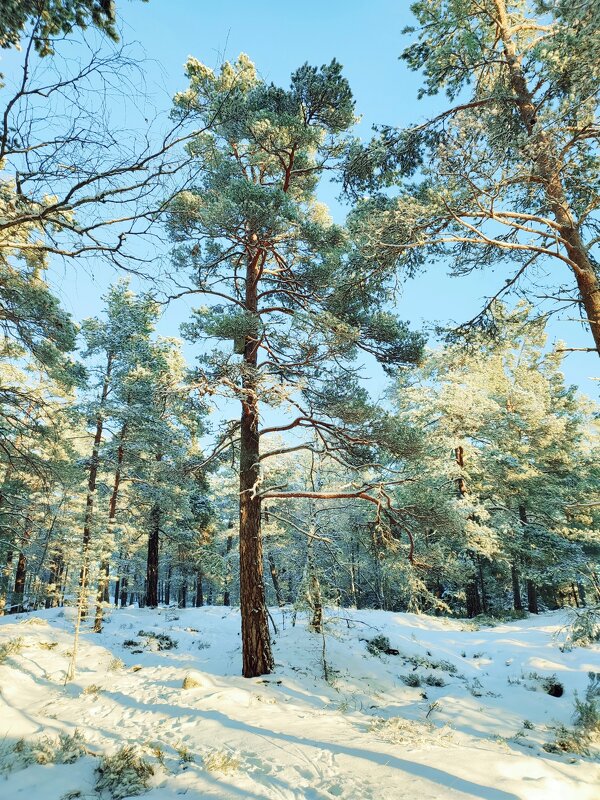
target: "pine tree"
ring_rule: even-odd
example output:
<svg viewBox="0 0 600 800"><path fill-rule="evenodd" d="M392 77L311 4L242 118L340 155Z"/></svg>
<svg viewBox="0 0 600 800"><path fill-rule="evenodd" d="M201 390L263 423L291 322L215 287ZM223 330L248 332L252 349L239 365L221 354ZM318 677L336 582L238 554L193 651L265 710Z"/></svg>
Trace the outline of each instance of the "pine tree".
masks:
<svg viewBox="0 0 600 800"><path fill-rule="evenodd" d="M396 262L410 273L442 259L450 263L452 275L502 268L507 279L490 292L496 299L518 286L530 299L543 294L580 307L582 322L590 332L594 349L600 353L600 281L594 247L598 234L598 131L595 117L600 77L598 34L600 11L595 0L545 2L541 0L420 0L411 6L419 26L404 31L416 35L401 56L411 69L424 73L423 96L445 91L451 102L448 109L426 123L401 131L386 126L370 145L350 148L347 183L356 192L373 191L373 196L358 204L357 233L367 252ZM468 326L495 327L491 300ZM395 198L381 188L392 185L400 186ZM541 285L544 270L553 276L550 286Z"/></svg>
<svg viewBox="0 0 600 800"><path fill-rule="evenodd" d="M590 404L577 396L574 387L565 386L559 352L545 350L546 338L543 321L531 321L532 311L523 305L511 312L499 305L493 311L499 323L499 337L491 343L484 335L468 352L456 344L431 357L422 374L423 385L401 386L399 396L406 413L428 428L431 437L428 470L438 474L437 483L452 497L456 512L462 520L462 535L453 544L461 555L453 576L451 551L445 550L446 568L436 567L436 581L446 585L447 596L458 590L456 580L463 582L469 616L489 610L489 601L497 607L505 605L504 591L511 591L514 608L520 611L526 601L530 611L538 612L538 588L545 587L546 601L553 604L560 585L582 581L587 568L582 539L595 540L594 523L583 538L574 523L577 513L577 499L589 497L594 473L594 441ZM431 560L431 550L423 558Z"/></svg>
<svg viewBox="0 0 600 800"><path fill-rule="evenodd" d="M263 499L282 495L264 485L261 465L270 454L260 450L260 437L278 431L316 429L318 446L338 455L348 450L357 461L362 443L368 449L374 434L363 429L372 410L353 376L352 361L361 350L374 354L386 365L418 359L423 341L383 308L389 291L388 277L346 251L344 231L333 223L315 195L319 179L336 164L343 150L345 133L355 120L351 92L337 61L318 69L305 65L292 74L290 89L284 90L260 80L252 63L243 55L233 64L225 63L218 75L193 58L186 63L190 87L175 98L175 114L198 119L206 133L195 138L188 148L197 174L196 186L181 193L171 207L171 232L178 245L174 259L180 270L191 271L194 284L190 289L215 304L198 310L185 332L191 340L214 338L230 342L228 349L208 354L196 380L208 393L226 393L241 403L241 420L229 426L217 447L217 453L234 444L240 457L240 591L244 675L250 677L269 672L273 666L264 593L261 506ZM260 404L290 413L290 423L259 429Z"/></svg>

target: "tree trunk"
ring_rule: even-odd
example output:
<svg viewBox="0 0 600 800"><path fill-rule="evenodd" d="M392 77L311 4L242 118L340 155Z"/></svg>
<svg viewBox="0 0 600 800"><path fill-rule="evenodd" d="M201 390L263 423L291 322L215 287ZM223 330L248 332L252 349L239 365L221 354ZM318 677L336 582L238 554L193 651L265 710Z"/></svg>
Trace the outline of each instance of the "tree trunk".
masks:
<svg viewBox="0 0 600 800"><path fill-rule="evenodd" d="M282 608L285 604L279 580L279 576L273 555L269 552L267 556L272 580L277 602L279 607Z"/></svg>
<svg viewBox="0 0 600 800"><path fill-rule="evenodd" d="M45 608L48 609L57 606L59 602L60 580L60 576L63 559L61 555L55 554L50 567L50 572L46 591Z"/></svg>
<svg viewBox="0 0 600 800"><path fill-rule="evenodd" d="M10 613L21 613L23 610L23 605L25 589L25 585L27 566L27 560L23 552L19 552L14 586L14 590L11 603Z"/></svg>
<svg viewBox="0 0 600 800"><path fill-rule="evenodd" d="M232 549L233 541L233 536L230 532L227 537L225 554L226 560L225 579L224 583L223 604L225 606L230 606L231 604L230 590L231 578L231 564L230 553ZM230 522L228 528L233 528L233 522Z"/></svg>
<svg viewBox="0 0 600 800"><path fill-rule="evenodd" d="M358 581L358 563L359 555L358 542L351 541L350 546L350 592L352 607L357 608L359 607L357 587Z"/></svg>
<svg viewBox="0 0 600 800"><path fill-rule="evenodd" d="M526 583L527 588L528 610L531 613L538 614L537 590L534 582L529 578Z"/></svg>
<svg viewBox="0 0 600 800"><path fill-rule="evenodd" d="M126 435L128 425L125 421L121 427L119 438L119 443L117 453L117 461L113 483L113 488L109 504L108 527L109 536L111 536L115 521L118 497L121 478L121 472L124 455L124 442ZM101 632L102 628L103 614L103 604L109 602L109 587L110 565L108 559L103 558L100 569L100 578L98 584L96 614L94 628L94 632Z"/></svg>
<svg viewBox="0 0 600 800"><path fill-rule="evenodd" d="M165 605L170 605L171 585L172 565L170 562L167 571L167 577L165 589Z"/></svg>
<svg viewBox="0 0 600 800"><path fill-rule="evenodd" d="M203 573L200 567L197 571L196 580L196 592L195 607L201 607L204 605L203 590L202 584L203 578Z"/></svg>
<svg viewBox="0 0 600 800"><path fill-rule="evenodd" d="M586 312L587 323L592 334L596 349L600 356L600 284L597 272L585 246L573 213L570 208L563 182L563 162L555 143L537 119L537 110L533 95L528 85L522 63L523 55L517 52L511 23L506 8L506 0L494 0L496 10L499 35L502 41L518 112L530 138L535 142L534 153L535 175L531 178L543 186L551 210L558 225L558 232L569 260L571 269L575 276L582 304Z"/></svg>
<svg viewBox="0 0 600 800"><path fill-rule="evenodd" d="M480 615L482 610L477 583L473 581L467 585L465 590L466 596L466 606L467 616L470 618Z"/></svg>
<svg viewBox="0 0 600 800"><path fill-rule="evenodd" d="M68 578L69 571L63 562L61 565L59 579L60 583L59 606L62 607L64 606L64 601Z"/></svg>
<svg viewBox="0 0 600 800"><path fill-rule="evenodd" d="M259 447L259 414L257 370L258 340L256 335L247 335L244 348L242 411L240 430L240 515L239 538L240 560L240 606L242 626L242 656L244 677L254 677L272 672L274 664L270 642L263 573L263 547L261 533L261 515ZM258 306L258 285L260 270L261 253L258 249L248 260L246 272L246 287L245 309L251 313L256 313Z"/></svg>
<svg viewBox="0 0 600 800"><path fill-rule="evenodd" d="M480 583L482 608L484 613L488 613L488 605L486 592L486 588L484 579L482 559L478 553L477 559L478 565L479 585Z"/></svg>
<svg viewBox="0 0 600 800"><path fill-rule="evenodd" d="M3 616L6 612L8 589L12 575L13 561L13 551L7 553L5 565L0 576L0 616Z"/></svg>
<svg viewBox="0 0 600 800"><path fill-rule="evenodd" d="M184 569L187 562L187 555L182 548L179 548L178 556L179 562L182 568L182 582L180 586L178 600L178 608L187 608L187 586L188 578L187 571Z"/></svg>
<svg viewBox="0 0 600 800"><path fill-rule="evenodd" d="M528 612L538 614L537 590L533 580L527 579L526 584L527 594ZM519 515L521 523L524 526L528 525L528 520L527 511L525 505L521 504L519 506Z"/></svg>
<svg viewBox="0 0 600 800"><path fill-rule="evenodd" d="M523 607L520 586L520 577L518 569L514 563L511 566L511 572L513 595L513 606L516 611L522 611Z"/></svg>
<svg viewBox="0 0 600 800"><path fill-rule="evenodd" d="M83 544L82 565L80 575L80 592L82 597L86 594L88 573L87 565L88 553L91 540L95 496L99 463L99 452L103 433L104 411L109 390L113 363L113 353L108 353L107 363L96 421L96 428L89 470L82 543ZM79 604L82 620L87 616L87 601Z"/></svg>
<svg viewBox="0 0 600 800"><path fill-rule="evenodd" d="M126 572L122 577L121 582L120 599L120 603L121 607L127 606L128 592L128 577Z"/></svg>
<svg viewBox="0 0 600 800"><path fill-rule="evenodd" d="M146 605L151 608L158 608L158 583L159 561L159 541L160 521L161 513L159 505L155 503L150 513L150 531L148 540L147 561Z"/></svg>

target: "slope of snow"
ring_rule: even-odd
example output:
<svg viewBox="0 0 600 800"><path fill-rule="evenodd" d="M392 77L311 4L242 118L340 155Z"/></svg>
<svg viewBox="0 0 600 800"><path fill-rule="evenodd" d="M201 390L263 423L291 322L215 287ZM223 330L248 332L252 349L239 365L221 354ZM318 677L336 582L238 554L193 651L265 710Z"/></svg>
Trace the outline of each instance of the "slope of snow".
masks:
<svg viewBox="0 0 600 800"><path fill-rule="evenodd" d="M22 636L24 648L0 665L0 743L10 750L16 742L80 730L90 753L71 764L41 764L4 770L0 783L1 800L93 798L97 756L135 742L155 768L146 800L238 799L457 800L599 800L600 767L590 758L548 754L541 746L552 739L552 725L571 722L574 692L584 693L589 670L600 671L599 649L560 650L557 635L567 618L562 611L478 630L461 621L369 610L329 610L325 636L308 631L305 615L273 610L276 669L273 675L250 680L240 677L239 612L221 606L198 609L125 609L114 611L102 634L85 633L81 639L76 680L63 686L73 635L72 610L53 610L0 619L0 644ZM365 642L381 633L399 655L370 655ZM175 649L157 650L158 641L139 632L167 633L178 643ZM561 698L544 693L542 679L554 675L565 688ZM181 687L187 675L200 684L188 690ZM409 686L417 678L442 685Z"/></svg>

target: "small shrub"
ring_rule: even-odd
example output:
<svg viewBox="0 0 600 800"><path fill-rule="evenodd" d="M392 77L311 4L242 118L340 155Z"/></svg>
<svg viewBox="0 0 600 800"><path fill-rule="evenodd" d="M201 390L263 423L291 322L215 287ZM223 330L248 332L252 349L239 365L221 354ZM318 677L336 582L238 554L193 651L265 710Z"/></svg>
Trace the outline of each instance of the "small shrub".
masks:
<svg viewBox="0 0 600 800"><path fill-rule="evenodd" d="M575 695L575 707L573 716L574 728L568 728L562 725L555 729L555 738L553 742L548 743L543 746L546 751L553 753L567 752L579 755L590 755L589 746L600 739L600 673L588 672L589 681L583 700Z"/></svg>
<svg viewBox="0 0 600 800"><path fill-rule="evenodd" d="M103 691L102 687L96 684L91 684L82 690L82 695L92 695L96 696Z"/></svg>
<svg viewBox="0 0 600 800"><path fill-rule="evenodd" d="M458 671L455 665L450 662L443 659L437 660L417 655L409 655L402 653L401 655L404 660L415 668L420 667L424 669L437 670L445 671L452 675L456 675Z"/></svg>
<svg viewBox="0 0 600 800"><path fill-rule="evenodd" d="M441 744L452 738L453 732L446 726L439 728L428 721L422 721L397 717L392 717L387 719L377 718L371 722L369 730L379 738L394 744L414 746L418 747L429 744Z"/></svg>
<svg viewBox="0 0 600 800"><path fill-rule="evenodd" d="M0 748L0 772L5 774L13 770L25 768L34 764L69 764L73 763L87 752L83 736L76 728L72 735L62 733L55 737L45 736L32 740L21 739L12 745L5 745Z"/></svg>
<svg viewBox="0 0 600 800"><path fill-rule="evenodd" d="M19 654L24 647L24 641L22 637L16 637L3 644L0 645L0 664L3 664L10 657Z"/></svg>
<svg viewBox="0 0 600 800"><path fill-rule="evenodd" d="M428 710L425 716L426 720L434 711L436 711L440 710L441 706L441 705L438 701L434 701L428 704Z"/></svg>
<svg viewBox="0 0 600 800"><path fill-rule="evenodd" d="M578 755L589 755L589 750L586 740L578 734L578 732L563 725L559 725L555 730L555 737L553 742L545 743L542 748L547 752L557 754L564 753L572 753Z"/></svg>
<svg viewBox="0 0 600 800"><path fill-rule="evenodd" d="M405 675L400 676L402 681L409 687L419 687L422 685L422 681L421 676L416 673L409 673Z"/></svg>
<svg viewBox="0 0 600 800"><path fill-rule="evenodd" d="M241 767L241 760L236 754L228 752L224 750L218 750L214 749L205 753L202 758L204 768L210 772L218 772L225 773L237 770Z"/></svg>
<svg viewBox="0 0 600 800"><path fill-rule="evenodd" d="M467 681L467 687L471 694L475 697L483 697L483 685L480 680L475 676L469 684Z"/></svg>
<svg viewBox="0 0 600 800"><path fill-rule="evenodd" d="M124 640L123 645L125 647L139 647L141 643L139 641L131 639L128 639Z"/></svg>
<svg viewBox="0 0 600 800"><path fill-rule="evenodd" d="M113 657L109 663L108 668L111 671L117 671L121 670L126 666L123 660L117 657Z"/></svg>
<svg viewBox="0 0 600 800"><path fill-rule="evenodd" d="M18 624L25 625L41 625L48 626L48 621L42 618L33 616L34 617L29 617L22 621Z"/></svg>
<svg viewBox="0 0 600 800"><path fill-rule="evenodd" d="M163 768L165 767L165 752L160 744L156 744L152 745L149 745L151 751L158 761Z"/></svg>
<svg viewBox="0 0 600 800"><path fill-rule="evenodd" d="M144 637L147 639L147 646L153 646L160 651L174 649L178 647L177 641L165 633L157 633L150 631L139 630L137 636Z"/></svg>
<svg viewBox="0 0 600 800"><path fill-rule="evenodd" d="M39 647L46 650L53 650L58 644L58 642L39 642Z"/></svg>
<svg viewBox="0 0 600 800"><path fill-rule="evenodd" d="M575 646L586 647L600 640L600 605L574 611L572 620L566 628L567 632L565 640L560 649L564 652L572 650Z"/></svg>
<svg viewBox="0 0 600 800"><path fill-rule="evenodd" d="M366 646L369 653L374 656L378 656L390 649L390 642L389 638L383 635L378 635L367 641Z"/></svg>
<svg viewBox="0 0 600 800"><path fill-rule="evenodd" d="M443 687L447 685L443 679L439 677L433 675L429 675L425 678L424 682L426 685L434 687Z"/></svg>
<svg viewBox="0 0 600 800"><path fill-rule="evenodd" d="M179 757L179 764L184 765L194 762L194 757L190 750L187 746L181 743L175 746L174 750L175 749Z"/></svg>
<svg viewBox="0 0 600 800"><path fill-rule="evenodd" d="M526 719L523 722L523 728L524 728L528 730L532 730L534 729L534 725L530 720Z"/></svg>
<svg viewBox="0 0 600 800"><path fill-rule="evenodd" d="M480 627L494 627L504 622L523 620L528 618L528 612L523 610L520 611L511 609L505 610L498 610L493 613L481 614L474 617L472 621L476 630Z"/></svg>
<svg viewBox="0 0 600 800"><path fill-rule="evenodd" d="M550 676L543 679L541 683L542 687L546 693L553 697L561 697L564 693L564 686L557 680L557 676L554 674Z"/></svg>
<svg viewBox="0 0 600 800"><path fill-rule="evenodd" d="M150 779L154 773L153 767L141 756L136 748L130 745L124 745L113 756L103 756L99 765L96 769L97 777L95 788L98 793L107 791L113 800L120 800L131 795L140 795L148 788Z"/></svg>
<svg viewBox="0 0 600 800"><path fill-rule="evenodd" d="M201 687L203 685L199 681L190 675L186 675L184 679L181 687L185 690Z"/></svg>
<svg viewBox="0 0 600 800"><path fill-rule="evenodd" d="M575 700L574 724L583 731L586 736L593 737L600 735L600 673L588 672L588 684L583 700L576 695Z"/></svg>

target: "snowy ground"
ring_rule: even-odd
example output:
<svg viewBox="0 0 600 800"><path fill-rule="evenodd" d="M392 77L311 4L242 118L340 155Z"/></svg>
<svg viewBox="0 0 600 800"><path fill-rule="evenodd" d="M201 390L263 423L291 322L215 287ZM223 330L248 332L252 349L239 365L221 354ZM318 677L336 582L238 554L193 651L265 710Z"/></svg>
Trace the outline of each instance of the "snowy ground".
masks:
<svg viewBox="0 0 600 800"><path fill-rule="evenodd" d="M478 630L460 621L375 611L330 610L325 637L308 631L303 614L292 624L292 612L272 611L279 631L275 638L276 673L252 681L240 677L239 613L233 609L214 607L182 610L115 610L102 635L86 633L81 640L76 681L63 686L72 636L72 611L53 610L0 619L0 644L22 636L24 648L0 665L0 741L4 748L4 775L0 775L0 799L98 798L94 790L99 755L127 743L137 743L155 768L146 800L205 799L249 799L446 800L599 800L600 766L590 758L547 754L541 746L553 739L552 725L571 722L575 689L582 695L589 670L600 671L599 650L580 648L561 654L557 634L567 617L562 611ZM17 742L77 730L82 733L89 753L71 764L35 764L22 768L8 757ZM365 640L382 633L400 655L370 655ZM176 649L157 651L157 640L137 633L142 630L168 634L179 643ZM563 697L550 697L542 687L542 679L555 674L564 687ZM409 675L434 684L411 687L401 679ZM200 686L182 689L184 677L193 677Z"/></svg>

